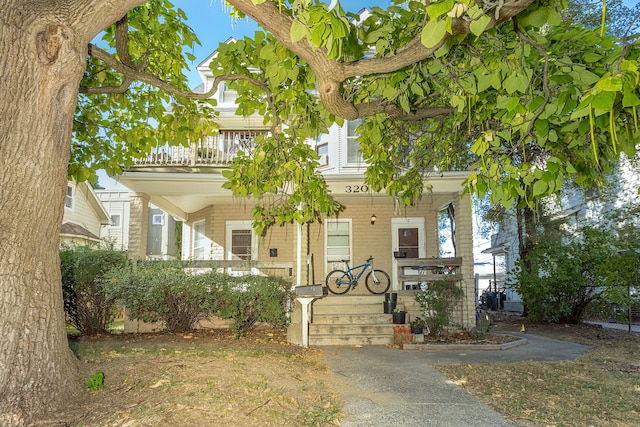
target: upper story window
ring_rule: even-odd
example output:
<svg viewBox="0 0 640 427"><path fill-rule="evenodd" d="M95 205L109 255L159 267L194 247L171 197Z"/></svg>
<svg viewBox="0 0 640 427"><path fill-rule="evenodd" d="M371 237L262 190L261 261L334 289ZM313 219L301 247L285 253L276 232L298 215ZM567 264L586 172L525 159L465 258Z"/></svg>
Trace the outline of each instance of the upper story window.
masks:
<svg viewBox="0 0 640 427"><path fill-rule="evenodd" d="M162 214L154 214L152 217L152 224L155 225L163 225L164 223L164 215Z"/></svg>
<svg viewBox="0 0 640 427"><path fill-rule="evenodd" d="M73 209L73 199L75 188L73 185L68 185L67 190L67 192L65 202L65 207L69 209Z"/></svg>
<svg viewBox="0 0 640 427"><path fill-rule="evenodd" d="M357 140L358 134L356 130L363 120L359 119L357 120L347 121L347 163L352 164L359 164L364 163L363 157L360 151L360 144Z"/></svg>
<svg viewBox="0 0 640 427"><path fill-rule="evenodd" d="M329 164L328 149L328 143L326 142L322 142L317 145L316 146L316 151L320 158L319 161L320 166L325 166Z"/></svg>
<svg viewBox="0 0 640 427"><path fill-rule="evenodd" d="M110 223L112 227L121 227L121 215L119 214L112 214L110 218Z"/></svg>

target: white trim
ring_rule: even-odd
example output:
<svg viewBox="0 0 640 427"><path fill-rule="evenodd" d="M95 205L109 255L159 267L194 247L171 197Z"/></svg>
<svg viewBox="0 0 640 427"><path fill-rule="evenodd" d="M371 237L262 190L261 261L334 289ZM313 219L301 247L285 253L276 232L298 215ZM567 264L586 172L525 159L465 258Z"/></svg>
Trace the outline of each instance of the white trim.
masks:
<svg viewBox="0 0 640 427"><path fill-rule="evenodd" d="M324 257L325 261L324 266L324 274L326 275L330 271L337 268L347 268L344 264L339 261L345 257L334 258L330 258L328 254L329 245L328 244L328 236L331 225L336 224L344 223L348 224L348 240L349 238L348 246L349 252L347 258L349 261L353 261L353 239L352 232L353 234L352 219L350 218L329 218L324 220L325 231L324 236Z"/></svg>
<svg viewBox="0 0 640 427"><path fill-rule="evenodd" d="M234 260L232 252L232 235L235 230L251 230L251 260L258 260L258 240L253 230L251 220L229 220L225 222L226 231L225 236L225 260Z"/></svg>
<svg viewBox="0 0 640 427"><path fill-rule="evenodd" d="M75 184L69 183L67 185L67 190L65 198L65 209L74 210L75 206L75 200L76 191L77 189Z"/></svg>
<svg viewBox="0 0 640 427"><path fill-rule="evenodd" d="M417 228L418 232L418 258L426 258L426 240L425 231L426 229L424 217L403 217L401 218L392 218L391 221L392 247L392 251L397 251L399 247L398 232L400 228ZM393 290L400 290L400 285L398 282L398 267L396 258L392 255L392 268Z"/></svg>

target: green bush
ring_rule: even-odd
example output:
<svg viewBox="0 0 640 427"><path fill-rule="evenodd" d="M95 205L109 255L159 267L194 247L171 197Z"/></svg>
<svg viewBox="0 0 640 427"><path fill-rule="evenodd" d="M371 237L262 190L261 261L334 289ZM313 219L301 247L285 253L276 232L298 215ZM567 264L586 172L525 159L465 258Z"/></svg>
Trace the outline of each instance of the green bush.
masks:
<svg viewBox="0 0 640 427"><path fill-rule="evenodd" d="M441 335L445 327L451 325L453 311L456 305L462 300L464 293L462 289L456 285L455 281L438 280L428 284L427 288L417 292L415 298L421 307L427 330L427 334L435 337Z"/></svg>
<svg viewBox="0 0 640 427"><path fill-rule="evenodd" d="M184 332L194 329L200 319L210 313L215 296L215 291L221 282L225 280L225 276L213 273L203 274L190 274L179 262L147 262L133 269L124 269L113 271L106 277L105 286L110 296L119 301L126 309L129 318L146 322L153 322L162 321L169 332Z"/></svg>
<svg viewBox="0 0 640 427"><path fill-rule="evenodd" d="M528 256L532 268L528 271L522 262L518 263L507 285L518 292L527 308L529 318L536 321L574 323L578 323L589 305L599 302L606 298L607 290L611 288L613 260L620 257L614 245L616 238L611 232L586 226L582 231L582 240L575 239L568 243L563 243L563 239L542 239Z"/></svg>
<svg viewBox="0 0 640 427"><path fill-rule="evenodd" d="M82 246L63 249L60 253L63 292L65 313L71 324L82 333L88 335L108 332L108 327L113 320L116 312L115 301L105 293L101 279L105 273L112 269L128 265L127 253L111 250L90 248Z"/></svg>
<svg viewBox="0 0 640 427"><path fill-rule="evenodd" d="M238 337L257 322L266 323L272 326L285 326L288 322L288 308L292 295L290 290L291 284L283 278L274 276L267 276L247 275L249 276L230 277L218 290L218 299L216 300L215 311L218 316L232 319L231 328Z"/></svg>
<svg viewBox="0 0 640 427"><path fill-rule="evenodd" d="M162 321L169 332L184 332L194 329L202 318L212 314L223 318L232 319L231 326L237 337L257 322L262 322L275 326L285 326L289 318L287 310L290 296L290 284L280 277L254 276L244 276L236 277L214 271L204 272L194 272L188 268L188 264L160 262L142 264L132 271L124 270L111 272L105 285L110 295L125 305L129 318L149 322Z"/></svg>

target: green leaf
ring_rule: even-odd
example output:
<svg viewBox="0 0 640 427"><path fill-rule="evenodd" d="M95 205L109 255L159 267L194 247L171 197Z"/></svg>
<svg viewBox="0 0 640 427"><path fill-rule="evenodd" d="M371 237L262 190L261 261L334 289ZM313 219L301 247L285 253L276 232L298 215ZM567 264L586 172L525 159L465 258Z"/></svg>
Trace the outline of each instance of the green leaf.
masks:
<svg viewBox="0 0 640 427"><path fill-rule="evenodd" d="M479 36L484 32L488 25L491 21L490 17L486 15L482 15L481 17L477 19L472 21L470 25L470 30L474 35Z"/></svg>
<svg viewBox="0 0 640 427"><path fill-rule="evenodd" d="M593 98L591 102L592 106L596 109L606 112L610 111L613 107L615 100L615 93L609 92L598 92Z"/></svg>
<svg viewBox="0 0 640 427"><path fill-rule="evenodd" d="M452 0L446 0L442 2L433 3L428 6L426 10L429 17L431 21L435 20L439 17L449 12L453 7L456 1Z"/></svg>
<svg viewBox="0 0 640 427"><path fill-rule="evenodd" d="M518 19L518 23L524 27L528 26L532 26L538 28L542 27L547 21L548 17L548 9L543 7L539 7L530 12L519 15Z"/></svg>
<svg viewBox="0 0 640 427"><path fill-rule="evenodd" d="M617 92L622 90L622 85L623 83L621 78L616 76L611 76L606 78L600 79L596 85L596 86L604 91Z"/></svg>
<svg viewBox="0 0 640 427"><path fill-rule="evenodd" d="M427 23L423 29L421 35L421 41L424 46L428 48L432 48L442 41L445 35L446 31L446 22L443 20L432 20Z"/></svg>
<svg viewBox="0 0 640 427"><path fill-rule="evenodd" d="M308 32L307 27L306 27L299 22L295 20L292 23L290 30L290 35L291 41L295 43L298 42L307 36Z"/></svg>
<svg viewBox="0 0 640 427"><path fill-rule="evenodd" d="M540 196L545 194L548 188L548 184L545 181L539 180L534 183L533 188L533 196L536 197Z"/></svg>

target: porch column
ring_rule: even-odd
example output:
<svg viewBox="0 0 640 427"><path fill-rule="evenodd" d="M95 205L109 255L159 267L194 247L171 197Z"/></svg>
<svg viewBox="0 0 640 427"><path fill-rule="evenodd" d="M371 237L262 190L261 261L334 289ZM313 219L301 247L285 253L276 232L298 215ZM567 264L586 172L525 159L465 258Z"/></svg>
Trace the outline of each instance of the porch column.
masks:
<svg viewBox="0 0 640 427"><path fill-rule="evenodd" d="M464 316L464 326L469 327L475 325L475 291L474 268L473 243L473 226L471 196L468 194L460 194L459 199L455 204L456 249L456 256L462 258L462 267L461 272L464 279L464 306L463 310Z"/></svg>
<svg viewBox="0 0 640 427"><path fill-rule="evenodd" d="M130 193L130 211L128 256L132 260L145 260L147 253L147 243L149 212L149 196L144 193Z"/></svg>
<svg viewBox="0 0 640 427"><path fill-rule="evenodd" d="M438 222L438 211L436 206L431 205L427 210L425 214L426 222L426 228L425 232L426 236L426 252L425 257L429 258L432 257L439 257L439 245Z"/></svg>

